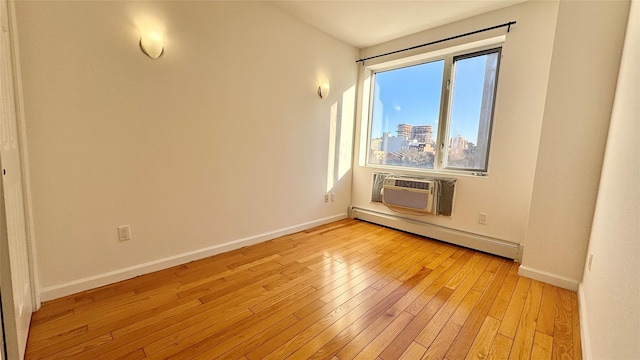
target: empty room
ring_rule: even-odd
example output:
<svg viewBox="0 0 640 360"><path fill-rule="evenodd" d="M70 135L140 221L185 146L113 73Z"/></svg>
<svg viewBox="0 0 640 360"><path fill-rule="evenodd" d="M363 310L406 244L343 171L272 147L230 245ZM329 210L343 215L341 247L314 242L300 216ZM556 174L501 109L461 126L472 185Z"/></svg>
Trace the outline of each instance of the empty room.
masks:
<svg viewBox="0 0 640 360"><path fill-rule="evenodd" d="M29 359L385 359L640 359L640 100L640 11L638 1L505 0L343 1L84 1L8 0L0 2L1 175L0 232L0 360Z"/></svg>

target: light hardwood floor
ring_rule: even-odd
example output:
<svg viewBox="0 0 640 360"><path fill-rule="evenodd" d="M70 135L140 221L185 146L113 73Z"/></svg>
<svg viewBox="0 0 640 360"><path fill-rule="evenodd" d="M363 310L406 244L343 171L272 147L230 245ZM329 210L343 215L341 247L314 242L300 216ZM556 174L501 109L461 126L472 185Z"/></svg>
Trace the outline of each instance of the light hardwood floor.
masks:
<svg viewBox="0 0 640 360"><path fill-rule="evenodd" d="M517 275L517 264L512 261L362 222L348 219L97 289L48 302L33 317L27 348L27 359L64 358L91 359L285 359L450 359L581 359L577 298L575 293Z"/></svg>

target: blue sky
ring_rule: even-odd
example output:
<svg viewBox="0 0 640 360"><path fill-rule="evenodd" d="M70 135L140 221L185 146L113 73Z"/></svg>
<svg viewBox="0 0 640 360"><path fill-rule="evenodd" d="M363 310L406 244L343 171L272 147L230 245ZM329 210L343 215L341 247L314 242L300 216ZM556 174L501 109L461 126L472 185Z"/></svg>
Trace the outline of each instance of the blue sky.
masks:
<svg viewBox="0 0 640 360"><path fill-rule="evenodd" d="M390 71L376 73L376 79L373 110L374 118L371 134L372 138L381 137L383 132L390 132L395 136L397 124L404 123L415 125L433 125L435 139L440 109L441 91L443 76L444 60L432 62ZM475 143L477 139L477 130L484 77L484 71L486 56L479 56L458 61L456 65L456 81L453 98L453 110L451 116L451 137L458 134Z"/></svg>

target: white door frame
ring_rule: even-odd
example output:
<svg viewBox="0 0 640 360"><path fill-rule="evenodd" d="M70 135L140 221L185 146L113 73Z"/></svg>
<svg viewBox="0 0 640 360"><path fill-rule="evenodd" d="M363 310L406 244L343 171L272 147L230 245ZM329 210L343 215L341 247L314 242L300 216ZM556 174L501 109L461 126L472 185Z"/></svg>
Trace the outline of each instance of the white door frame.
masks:
<svg viewBox="0 0 640 360"><path fill-rule="evenodd" d="M16 107L16 115L18 138L20 149L20 157L23 193L24 199L25 218L27 245L29 256L30 271L31 277L32 300L35 311L41 308L40 285L37 261L32 202L32 198L27 141L25 116L22 87L17 26L15 7L15 0L7 0L9 23L9 29L12 47L11 50L13 66L13 79Z"/></svg>
<svg viewBox="0 0 640 360"><path fill-rule="evenodd" d="M6 14L6 23L3 18L0 30L3 34L3 38L8 39L8 60L9 72L2 72L3 76L8 76L3 81L10 82L14 85L9 92L13 92L14 102L13 106L15 111L15 134L17 142L17 158L13 158L14 168L19 168L21 181L16 184L22 194L21 206L23 210L24 228L24 235L20 236L24 240L22 254L26 253L26 266L29 270L28 285L31 293L23 294L30 297L28 308L30 318L31 310L35 311L40 307L39 284L33 230L34 226L33 222L27 146L24 107L22 99L22 85L21 81L15 6L14 0L0 0L1 12ZM0 360L4 360L5 356L20 357L24 349L24 329L28 330L28 323L20 325L13 324L13 321L19 321L13 317L18 316L24 319L23 315L7 314L9 310L15 310L13 294L15 290L10 269L9 251L5 242L7 238L7 219L4 205L0 214L0 236L2 240L0 248L0 266L2 273L0 280L0 292L2 296L3 319L4 323L0 329ZM0 188L0 200L4 204L4 184ZM10 323L9 332L5 326ZM23 330L17 331L16 325ZM6 355L5 350L11 353ZM19 313L22 314L22 306Z"/></svg>

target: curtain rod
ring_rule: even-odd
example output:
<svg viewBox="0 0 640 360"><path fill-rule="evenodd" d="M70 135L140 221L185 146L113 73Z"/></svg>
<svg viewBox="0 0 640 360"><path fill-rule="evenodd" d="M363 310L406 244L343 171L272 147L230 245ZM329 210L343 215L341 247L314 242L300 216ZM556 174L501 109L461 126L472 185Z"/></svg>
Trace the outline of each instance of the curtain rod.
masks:
<svg viewBox="0 0 640 360"><path fill-rule="evenodd" d="M507 27L507 32L510 32L511 25L516 24L516 21L512 21L505 23L485 28L462 34L457 35L423 44L410 47L390 52L363 58L356 60L356 63L361 62L363 63L367 60L390 55L419 48L443 42L452 40L463 37L468 36L487 31L492 30L503 27Z"/></svg>

